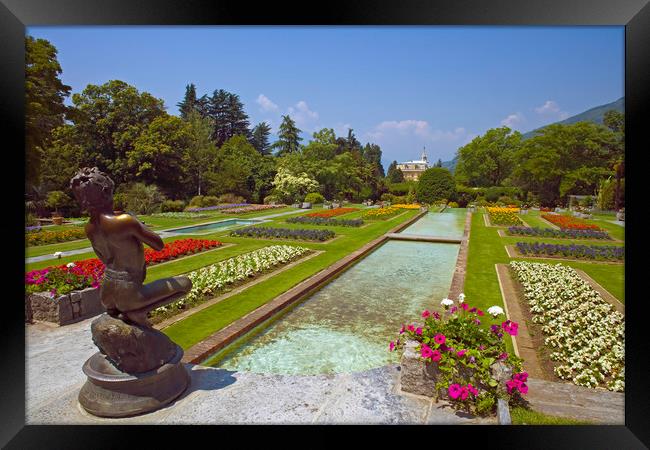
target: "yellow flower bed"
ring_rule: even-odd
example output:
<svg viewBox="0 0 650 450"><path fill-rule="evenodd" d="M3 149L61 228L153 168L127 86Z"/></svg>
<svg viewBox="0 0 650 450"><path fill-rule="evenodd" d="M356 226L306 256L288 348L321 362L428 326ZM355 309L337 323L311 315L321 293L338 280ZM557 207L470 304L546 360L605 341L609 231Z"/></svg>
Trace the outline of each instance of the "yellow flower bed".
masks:
<svg viewBox="0 0 650 450"><path fill-rule="evenodd" d="M367 211L363 213L363 218L371 220L374 219L385 219L393 216L401 212L401 209L393 206L384 208L372 209Z"/></svg>
<svg viewBox="0 0 650 450"><path fill-rule="evenodd" d="M83 228L72 228L67 230L53 231L47 231L35 232L26 234L26 244L29 246L34 246L68 241L85 238L86 236L85 232Z"/></svg>
<svg viewBox="0 0 650 450"><path fill-rule="evenodd" d="M395 208L406 209L419 209L421 205L417 204L396 204L391 206Z"/></svg>
<svg viewBox="0 0 650 450"><path fill-rule="evenodd" d="M494 225L504 225L508 226L517 225L523 225L523 223L518 216L519 208L503 207L487 207L487 211L489 215L490 222Z"/></svg>

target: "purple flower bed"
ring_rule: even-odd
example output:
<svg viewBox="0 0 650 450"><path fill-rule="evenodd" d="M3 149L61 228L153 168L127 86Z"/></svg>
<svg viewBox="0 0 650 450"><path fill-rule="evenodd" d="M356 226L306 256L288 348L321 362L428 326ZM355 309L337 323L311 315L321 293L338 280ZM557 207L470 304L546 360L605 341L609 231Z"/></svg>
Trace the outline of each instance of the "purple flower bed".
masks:
<svg viewBox="0 0 650 450"><path fill-rule="evenodd" d="M27 233L32 232L37 232L41 231L42 228L40 224L38 225L25 227L25 230Z"/></svg>
<svg viewBox="0 0 650 450"><path fill-rule="evenodd" d="M324 241L334 237L335 233L331 230L295 229L290 229L267 227L248 227L234 230L230 234L231 236L261 238L270 238L293 239L303 240Z"/></svg>
<svg viewBox="0 0 650 450"><path fill-rule="evenodd" d="M518 242L516 245L518 252L523 255L548 256L558 256L582 259L599 260L623 260L625 255L625 248L616 246L599 246L593 245L589 246L583 245L564 245L540 243L530 243Z"/></svg>
<svg viewBox="0 0 650 450"><path fill-rule="evenodd" d="M224 204L206 207L195 208L191 208L184 210L187 212L196 212L216 210L226 209L238 207L248 206L248 203L241 203L239 204Z"/></svg>
<svg viewBox="0 0 650 450"><path fill-rule="evenodd" d="M560 229L560 230L549 228L528 227L516 226L512 226L508 228L508 234L525 236L538 237L563 238L582 239L596 239L611 240L612 238L605 231L589 229Z"/></svg>

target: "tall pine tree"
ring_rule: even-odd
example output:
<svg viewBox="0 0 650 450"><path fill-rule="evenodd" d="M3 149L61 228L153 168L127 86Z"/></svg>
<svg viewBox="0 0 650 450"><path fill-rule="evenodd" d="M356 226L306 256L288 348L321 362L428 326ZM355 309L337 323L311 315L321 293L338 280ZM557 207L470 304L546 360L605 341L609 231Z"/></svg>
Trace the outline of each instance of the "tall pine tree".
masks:
<svg viewBox="0 0 650 450"><path fill-rule="evenodd" d="M397 166L397 161L394 160L389 166L386 177L388 182L393 183L399 183L404 181L404 177L403 173Z"/></svg>
<svg viewBox="0 0 650 450"><path fill-rule="evenodd" d="M299 142L303 139L299 135L301 131L297 128L295 123L289 115L282 115L283 120L279 129L278 141L273 145L279 149L277 152L277 156L282 156L288 154L298 153L300 150L300 146Z"/></svg>
<svg viewBox="0 0 650 450"><path fill-rule="evenodd" d="M381 178L385 177L384 169L381 162L381 158L382 154L381 149L378 145L368 143L363 149L363 158L371 164L373 168L374 175Z"/></svg>
<svg viewBox="0 0 650 450"><path fill-rule="evenodd" d="M271 127L265 122L261 122L254 127L251 134L251 143L258 152L263 155L267 155L271 154L271 147L269 142L269 138Z"/></svg>
<svg viewBox="0 0 650 450"><path fill-rule="evenodd" d="M185 96L182 101L177 104L182 119L186 120L191 112L197 109L198 104L198 100L196 94L196 89L195 84L191 83L186 86Z"/></svg>
<svg viewBox="0 0 650 450"><path fill-rule="evenodd" d="M233 94L221 89L214 91L212 97L209 98L207 108L208 115L213 121L214 128L213 137L215 144L219 147L227 140L236 135L242 135L249 139L250 135L248 115L244 112L243 105L237 94Z"/></svg>

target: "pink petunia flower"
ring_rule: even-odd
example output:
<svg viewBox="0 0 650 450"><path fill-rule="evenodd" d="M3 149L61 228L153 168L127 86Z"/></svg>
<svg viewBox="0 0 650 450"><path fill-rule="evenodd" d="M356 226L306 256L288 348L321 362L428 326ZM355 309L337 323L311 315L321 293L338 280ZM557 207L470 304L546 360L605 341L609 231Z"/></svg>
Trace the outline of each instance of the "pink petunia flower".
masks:
<svg viewBox="0 0 650 450"><path fill-rule="evenodd" d="M504 352L499 355L498 359L504 359L504 360L508 358L508 353L506 352Z"/></svg>
<svg viewBox="0 0 650 450"><path fill-rule="evenodd" d="M431 356L432 360L432 361L436 362L440 360L442 356L441 352L437 349L433 351Z"/></svg>
<svg viewBox="0 0 650 450"><path fill-rule="evenodd" d="M395 347L395 344L392 340L389 345L389 351L393 351Z"/></svg>
<svg viewBox="0 0 650 450"><path fill-rule="evenodd" d="M415 333L418 335L422 335L422 327L418 327L417 329L416 327Z"/></svg>
<svg viewBox="0 0 650 450"><path fill-rule="evenodd" d="M464 350L462 350L458 351L457 354L458 357L463 357L467 351L467 350L462 349Z"/></svg>
<svg viewBox="0 0 650 450"><path fill-rule="evenodd" d="M432 350L428 345L423 343L421 347L421 354L422 358L429 358L433 355L433 351Z"/></svg>
<svg viewBox="0 0 650 450"><path fill-rule="evenodd" d="M422 313L422 317L425 318L429 317L432 314L427 310L426 310Z"/></svg>
<svg viewBox="0 0 650 450"><path fill-rule="evenodd" d="M439 333L434 336L434 342L439 345L441 345L445 343L446 339L446 337L442 334Z"/></svg>
<svg viewBox="0 0 650 450"><path fill-rule="evenodd" d="M466 311L467 311L469 307L468 307L467 303L462 303L461 306L462 309Z"/></svg>
<svg viewBox="0 0 650 450"><path fill-rule="evenodd" d="M461 387L460 397L462 401L466 400L469 394L469 389L468 391L467 387L463 386L464 387Z"/></svg>
<svg viewBox="0 0 650 450"><path fill-rule="evenodd" d="M415 331L415 328L412 324L407 327L408 331L412 331L411 332Z"/></svg>
<svg viewBox="0 0 650 450"><path fill-rule="evenodd" d="M399 334L403 334L405 331L405 327L403 324L399 332Z"/></svg>
<svg viewBox="0 0 650 450"><path fill-rule="evenodd" d="M453 384L449 386L448 391L449 395L452 399L456 399L460 396L461 392L461 386L458 384Z"/></svg>

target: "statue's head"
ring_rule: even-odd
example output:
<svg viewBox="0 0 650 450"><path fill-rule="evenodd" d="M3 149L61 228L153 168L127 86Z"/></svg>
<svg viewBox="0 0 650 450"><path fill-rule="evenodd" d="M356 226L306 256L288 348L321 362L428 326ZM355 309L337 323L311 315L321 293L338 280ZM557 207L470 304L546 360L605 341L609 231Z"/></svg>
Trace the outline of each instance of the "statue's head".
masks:
<svg viewBox="0 0 650 450"><path fill-rule="evenodd" d="M99 171L97 167L91 168L83 168L70 180L70 187L76 199L82 208L90 211L97 210L112 210L113 204L113 196L114 182L104 173Z"/></svg>

